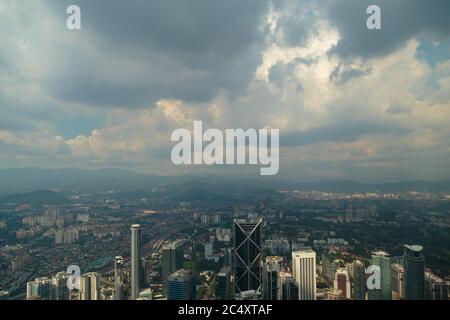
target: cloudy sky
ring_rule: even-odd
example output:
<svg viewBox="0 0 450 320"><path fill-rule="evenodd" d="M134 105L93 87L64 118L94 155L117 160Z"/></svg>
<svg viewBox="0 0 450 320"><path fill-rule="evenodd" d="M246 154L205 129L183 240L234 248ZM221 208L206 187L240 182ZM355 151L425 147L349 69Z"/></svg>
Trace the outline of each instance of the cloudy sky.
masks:
<svg viewBox="0 0 450 320"><path fill-rule="evenodd" d="M280 179L318 180L351 179L362 181L437 180L450 179L450 0L288 0L150 0L71 0L0 0L0 168L36 166L47 168L79 167L84 168L120 167L140 172L166 174L207 173L258 175L258 167L175 167L170 160L170 133L177 128L192 128L194 120L202 120L205 127L224 128L280 128ZM366 28L366 7L377 3L382 9L382 31L371 31ZM80 5L82 15L82 30L66 30L66 7L71 4Z"/></svg>

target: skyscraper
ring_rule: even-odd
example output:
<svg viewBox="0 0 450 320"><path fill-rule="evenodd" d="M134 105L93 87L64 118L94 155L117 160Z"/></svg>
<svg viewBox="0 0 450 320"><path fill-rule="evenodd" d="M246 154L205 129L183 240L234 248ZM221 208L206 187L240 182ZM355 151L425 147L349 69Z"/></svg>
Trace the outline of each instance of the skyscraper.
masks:
<svg viewBox="0 0 450 320"><path fill-rule="evenodd" d="M162 270L163 294L167 294L167 280L168 276L181 268L183 263L183 256L182 241L175 241L171 243L162 247L162 259L161 264Z"/></svg>
<svg viewBox="0 0 450 320"><path fill-rule="evenodd" d="M448 300L449 288L449 282L445 281L439 277L430 272L425 272L425 296L426 300Z"/></svg>
<svg viewBox="0 0 450 320"><path fill-rule="evenodd" d="M138 298L140 290L140 274L141 266L140 268L141 263L140 254L140 224L135 224L131 226L131 294L130 299L135 300Z"/></svg>
<svg viewBox="0 0 450 320"><path fill-rule="evenodd" d="M194 272L191 270L182 269L169 275L167 283L167 300L195 300L196 296L196 285Z"/></svg>
<svg viewBox="0 0 450 320"><path fill-rule="evenodd" d="M145 288L146 286L146 259L142 258L140 258L139 273L139 287L141 292L141 288Z"/></svg>
<svg viewBox="0 0 450 320"><path fill-rule="evenodd" d="M65 272L60 272L53 276L51 280L51 284L52 288L51 295L52 300L68 300L69 298L69 291L67 286L67 282L69 275Z"/></svg>
<svg viewBox="0 0 450 320"><path fill-rule="evenodd" d="M392 265L391 274L391 282L392 288L393 300L403 300L405 297L405 291L404 274L404 270L403 266L397 263L393 263Z"/></svg>
<svg viewBox="0 0 450 320"><path fill-rule="evenodd" d="M123 300L123 266L124 260L122 256L117 256L115 257L114 276L114 283L115 287L114 300Z"/></svg>
<svg viewBox="0 0 450 320"><path fill-rule="evenodd" d="M99 298L100 288L99 290L100 275L96 273L92 272L93 273L89 273L83 274L80 278L80 289L78 293L78 300L98 300Z"/></svg>
<svg viewBox="0 0 450 320"><path fill-rule="evenodd" d="M87 277L83 275L84 276L81 276L79 281L80 287L80 288L78 291L78 300L84 300L82 301L89 300L90 300L90 296L91 292L90 287L90 278Z"/></svg>
<svg viewBox="0 0 450 320"><path fill-rule="evenodd" d="M231 267L227 266L224 266L217 275L216 280L215 294L216 298L220 299L221 300L231 300L233 297L232 276Z"/></svg>
<svg viewBox="0 0 450 320"><path fill-rule="evenodd" d="M33 300L37 299L42 300L50 300L51 294L51 281L47 277L43 277L41 278L37 278L33 281L27 282L27 300Z"/></svg>
<svg viewBox="0 0 450 320"><path fill-rule="evenodd" d="M143 281L141 281L143 284L142 288L143 287L150 287L151 285L152 275L153 271L152 260L150 259L143 259L143 264L142 262L143 270Z"/></svg>
<svg viewBox="0 0 450 320"><path fill-rule="evenodd" d="M316 300L316 254L313 250L309 249L297 251L292 252L293 271L293 275L296 281L299 288L299 300Z"/></svg>
<svg viewBox="0 0 450 320"><path fill-rule="evenodd" d="M366 286L367 288L365 277L365 268L364 264L360 261L359 260L355 260L353 264L353 299L356 300L365 300Z"/></svg>
<svg viewBox="0 0 450 320"><path fill-rule="evenodd" d="M297 283L296 283L294 278L291 273L285 272L281 272L280 274L282 289L282 300L299 300L298 297L299 292Z"/></svg>
<svg viewBox="0 0 450 320"><path fill-rule="evenodd" d="M253 290L261 292L262 288L261 269L262 228L262 219L248 220L235 219L233 223L233 242L234 246L233 263L233 269L235 277L235 294L242 292Z"/></svg>
<svg viewBox="0 0 450 320"><path fill-rule="evenodd" d="M371 264L380 267L380 279L381 289L373 289L368 291L369 300L392 300L391 275L391 262L390 255L383 251L376 251L372 253Z"/></svg>
<svg viewBox="0 0 450 320"><path fill-rule="evenodd" d="M350 299L351 297L351 292L350 277L347 269L345 268L339 268L336 272L335 276L334 285L334 289L340 291L340 294L341 298L346 299Z"/></svg>
<svg viewBox="0 0 450 320"><path fill-rule="evenodd" d="M405 277L405 296L406 300L425 300L425 261L424 257L422 253L423 247L419 245L404 245L404 254L403 261L404 259Z"/></svg>
<svg viewBox="0 0 450 320"><path fill-rule="evenodd" d="M282 291L280 274L282 270L283 258L278 256L270 256L266 258L263 267L263 300L282 300Z"/></svg>

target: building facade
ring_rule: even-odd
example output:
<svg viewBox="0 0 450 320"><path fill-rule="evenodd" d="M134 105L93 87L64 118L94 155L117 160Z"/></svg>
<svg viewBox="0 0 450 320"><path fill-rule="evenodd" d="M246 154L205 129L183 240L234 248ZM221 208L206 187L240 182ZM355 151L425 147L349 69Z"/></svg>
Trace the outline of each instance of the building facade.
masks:
<svg viewBox="0 0 450 320"><path fill-rule="evenodd" d="M406 300L425 300L425 260L422 252L424 247L417 245L404 245L404 253L403 260L404 258L405 278L405 296Z"/></svg>
<svg viewBox="0 0 450 320"><path fill-rule="evenodd" d="M297 251L292 252L293 272L293 276L297 283L299 291L299 300L316 300L316 253L310 249L305 250Z"/></svg>
<svg viewBox="0 0 450 320"><path fill-rule="evenodd" d="M252 220L247 220L235 219L233 223L233 246L234 250L233 259L233 268L235 279L235 294L246 291L253 290L261 292L262 288L261 252L262 246L262 219Z"/></svg>
<svg viewBox="0 0 450 320"><path fill-rule="evenodd" d="M140 278L141 270L140 247L140 224L135 224L131 226L131 294L130 299L135 300L138 298L140 290Z"/></svg>

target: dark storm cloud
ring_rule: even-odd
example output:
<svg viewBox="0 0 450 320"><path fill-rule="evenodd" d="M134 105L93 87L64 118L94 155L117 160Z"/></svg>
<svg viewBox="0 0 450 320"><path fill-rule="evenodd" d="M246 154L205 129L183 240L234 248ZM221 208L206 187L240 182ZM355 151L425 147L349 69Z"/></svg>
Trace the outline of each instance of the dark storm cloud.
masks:
<svg viewBox="0 0 450 320"><path fill-rule="evenodd" d="M410 130L393 124L373 121L362 121L346 122L332 124L303 131L291 131L281 135L280 140L280 145L287 147L294 147L326 142L347 143L356 141L361 137L367 135L383 134L396 135L396 136L410 132Z"/></svg>
<svg viewBox="0 0 450 320"><path fill-rule="evenodd" d="M82 19L82 30L78 32L83 43L88 37L95 39L96 43L89 43L99 52L95 57L74 42L74 47L60 49L56 54L58 67L49 82L54 95L64 100L110 106L137 107L147 107L160 98L170 98L201 102L211 99L222 90L233 95L244 90L259 62L263 45L263 36L259 29L267 9L267 2L259 0L240 1L236 0L201 0L103 1L81 0L76 3L81 7ZM65 12L65 8L74 1L46 1L56 13ZM99 66L106 63L95 59L103 57L112 61L105 81ZM129 62L143 65L141 70L127 69Z"/></svg>
<svg viewBox="0 0 450 320"><path fill-rule="evenodd" d="M386 55L394 51L411 38L422 35L428 36L438 41L448 38L450 34L450 1L445 0L328 0L326 10L330 23L338 28L342 38L334 51L343 57L349 57L360 56L365 58L369 57ZM381 9L382 30L368 30L366 26L367 15L366 10L369 5L379 5Z"/></svg>

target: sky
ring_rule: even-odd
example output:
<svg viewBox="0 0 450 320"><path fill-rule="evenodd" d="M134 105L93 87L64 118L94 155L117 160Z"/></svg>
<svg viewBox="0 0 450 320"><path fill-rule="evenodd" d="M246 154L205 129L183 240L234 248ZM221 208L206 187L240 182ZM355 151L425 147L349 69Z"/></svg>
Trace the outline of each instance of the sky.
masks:
<svg viewBox="0 0 450 320"><path fill-rule="evenodd" d="M258 175L259 167L224 166L198 167L172 165L170 133L177 128L192 129L194 120L200 120L208 128L280 128L280 170L276 178L307 181L328 180L389 181L450 179L450 1L446 0L245 0L120 0L0 0L0 168L25 167L62 168L66 167L95 168L114 167L155 174L197 174ZM381 7L381 30L368 30L366 8L373 3ZM81 30L68 30L66 8L74 3L81 8Z"/></svg>

